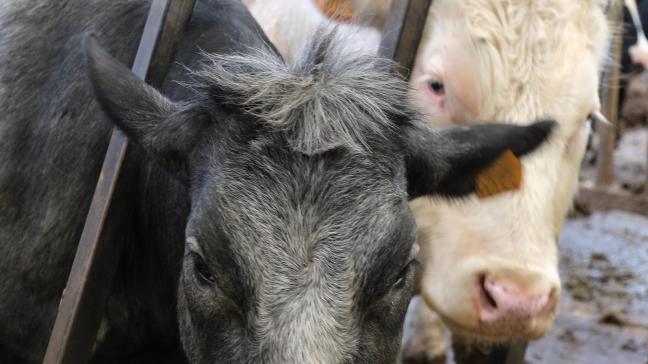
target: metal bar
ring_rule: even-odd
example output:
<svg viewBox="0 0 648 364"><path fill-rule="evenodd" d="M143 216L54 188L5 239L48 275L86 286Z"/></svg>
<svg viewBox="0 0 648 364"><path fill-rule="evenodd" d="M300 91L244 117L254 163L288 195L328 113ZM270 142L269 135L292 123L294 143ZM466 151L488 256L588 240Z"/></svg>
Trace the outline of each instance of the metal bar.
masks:
<svg viewBox="0 0 648 364"><path fill-rule="evenodd" d="M127 172L121 170L128 148L127 137L117 129L112 134L104 161L65 290L62 297L43 363L49 364L62 363L84 363L89 359L117 265L123 242L117 235L108 235L117 230L113 228L126 223L131 219L120 214L127 203L125 198L133 184L127 182ZM137 76L144 80L154 59L156 71L153 80L159 86L170 63L173 47L191 14L195 0L153 0L149 12L132 69Z"/></svg>
<svg viewBox="0 0 648 364"><path fill-rule="evenodd" d="M619 25L619 29L614 38L612 51L614 63L603 73L601 90L602 112L614 126L618 125L618 112L620 83L621 71L620 67L622 48L623 29L621 28L623 13L623 6L622 2L617 2L610 10L608 17L613 24ZM600 142L597 156L596 185L600 188L606 188L612 185L614 178L613 160L616 138L616 128L600 123L596 127Z"/></svg>
<svg viewBox="0 0 648 364"><path fill-rule="evenodd" d="M393 0L382 33L382 37L378 52L381 56L392 59L400 66L398 71L404 77L409 78L410 73L415 61L419 43L422 35L430 5L433 0Z"/></svg>
<svg viewBox="0 0 648 364"><path fill-rule="evenodd" d="M196 0L170 0L167 13L164 24L162 28L152 61L147 74L147 82L153 86L160 87L163 82L172 59L173 52L194 9Z"/></svg>
<svg viewBox="0 0 648 364"><path fill-rule="evenodd" d="M579 191L576 197L576 201L579 205L584 207L588 211L599 211L620 210L648 216L648 197L645 193L641 195L632 194L622 190L617 190L606 188L593 187L582 183L579 187Z"/></svg>

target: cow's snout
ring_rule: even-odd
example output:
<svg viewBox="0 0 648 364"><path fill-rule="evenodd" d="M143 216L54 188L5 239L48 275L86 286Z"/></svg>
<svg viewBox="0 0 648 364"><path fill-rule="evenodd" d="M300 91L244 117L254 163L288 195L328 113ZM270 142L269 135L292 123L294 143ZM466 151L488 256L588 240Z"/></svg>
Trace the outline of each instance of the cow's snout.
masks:
<svg viewBox="0 0 648 364"><path fill-rule="evenodd" d="M539 274L526 274L522 273L516 274L509 271L505 273L484 273L478 275L476 291L478 292L476 299L477 317L481 323L494 329L502 329L507 331L511 329L521 330L525 337L541 336L544 332L543 322L553 315L558 300L559 284L548 279Z"/></svg>

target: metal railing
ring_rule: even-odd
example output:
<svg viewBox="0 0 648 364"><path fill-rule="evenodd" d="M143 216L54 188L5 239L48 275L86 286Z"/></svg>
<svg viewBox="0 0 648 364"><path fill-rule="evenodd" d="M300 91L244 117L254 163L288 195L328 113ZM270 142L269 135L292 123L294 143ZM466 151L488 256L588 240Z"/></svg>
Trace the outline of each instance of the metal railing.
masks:
<svg viewBox="0 0 648 364"><path fill-rule="evenodd" d="M643 194L639 195L623 191L615 185L614 162L614 155L619 123L619 117L621 70L621 63L623 48L623 2L618 1L613 3L608 11L608 21L618 27L614 33L614 37L611 41L610 53L612 61L610 66L605 68L601 78L600 94L601 98L601 110L610 123L609 125L598 123L595 129L599 142L597 151L595 180L581 183L576 200L578 204L590 211L619 209L648 216L648 178L645 182ZM645 153L647 166L648 166L648 149Z"/></svg>
<svg viewBox="0 0 648 364"><path fill-rule="evenodd" d="M128 151L128 138L120 131L114 128L109 144L67 283L60 302L57 315L43 362L47 364L75 364L87 362L90 357L111 285L118 265L118 259L123 245L121 239L114 236L110 236L110 232L119 230L119 225L129 221L128 216L114 216L129 200L119 196L126 196L133 183L130 169L121 167ZM172 52L193 10L195 0L153 0L151 4L132 69L135 75L155 86L161 85L171 60Z"/></svg>

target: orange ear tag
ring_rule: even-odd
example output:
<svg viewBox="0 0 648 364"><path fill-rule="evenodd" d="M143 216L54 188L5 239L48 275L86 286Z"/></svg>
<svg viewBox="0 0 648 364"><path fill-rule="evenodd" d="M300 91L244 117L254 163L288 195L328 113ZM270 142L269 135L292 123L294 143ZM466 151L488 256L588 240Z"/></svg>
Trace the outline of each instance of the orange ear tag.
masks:
<svg viewBox="0 0 648 364"><path fill-rule="evenodd" d="M344 22L348 22L352 20L354 16L354 10L352 5L349 0L317 0L316 3L317 7L328 17L338 21Z"/></svg>
<svg viewBox="0 0 648 364"><path fill-rule="evenodd" d="M522 178L522 165L520 160L513 154L511 150L507 150L490 166L479 174L476 179L476 194L478 198L483 199L503 192L520 189Z"/></svg>

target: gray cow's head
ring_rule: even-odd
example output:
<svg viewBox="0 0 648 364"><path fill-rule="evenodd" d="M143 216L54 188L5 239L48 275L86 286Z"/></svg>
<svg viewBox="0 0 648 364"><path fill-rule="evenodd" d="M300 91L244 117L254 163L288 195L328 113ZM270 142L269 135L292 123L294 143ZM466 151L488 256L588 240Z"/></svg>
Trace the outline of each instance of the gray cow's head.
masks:
<svg viewBox="0 0 648 364"><path fill-rule="evenodd" d="M518 156L531 151L547 137L553 123L540 123L527 127L492 125L433 131L423 126L406 104L406 83L385 71L392 64L380 59L337 59L328 37L324 35L298 63L288 66L272 51L262 50L243 55L207 56L203 69L194 74L200 82L198 102L174 103L140 80L102 51L92 39L86 42L90 75L98 100L112 121L191 190L191 213L187 223L185 255L179 283L178 312L181 337L188 358L195 363L387 363L395 361L405 311L412 292L413 269L417 252L416 229L407 200L427 193L458 197L474 192L476 176L508 149Z"/></svg>

